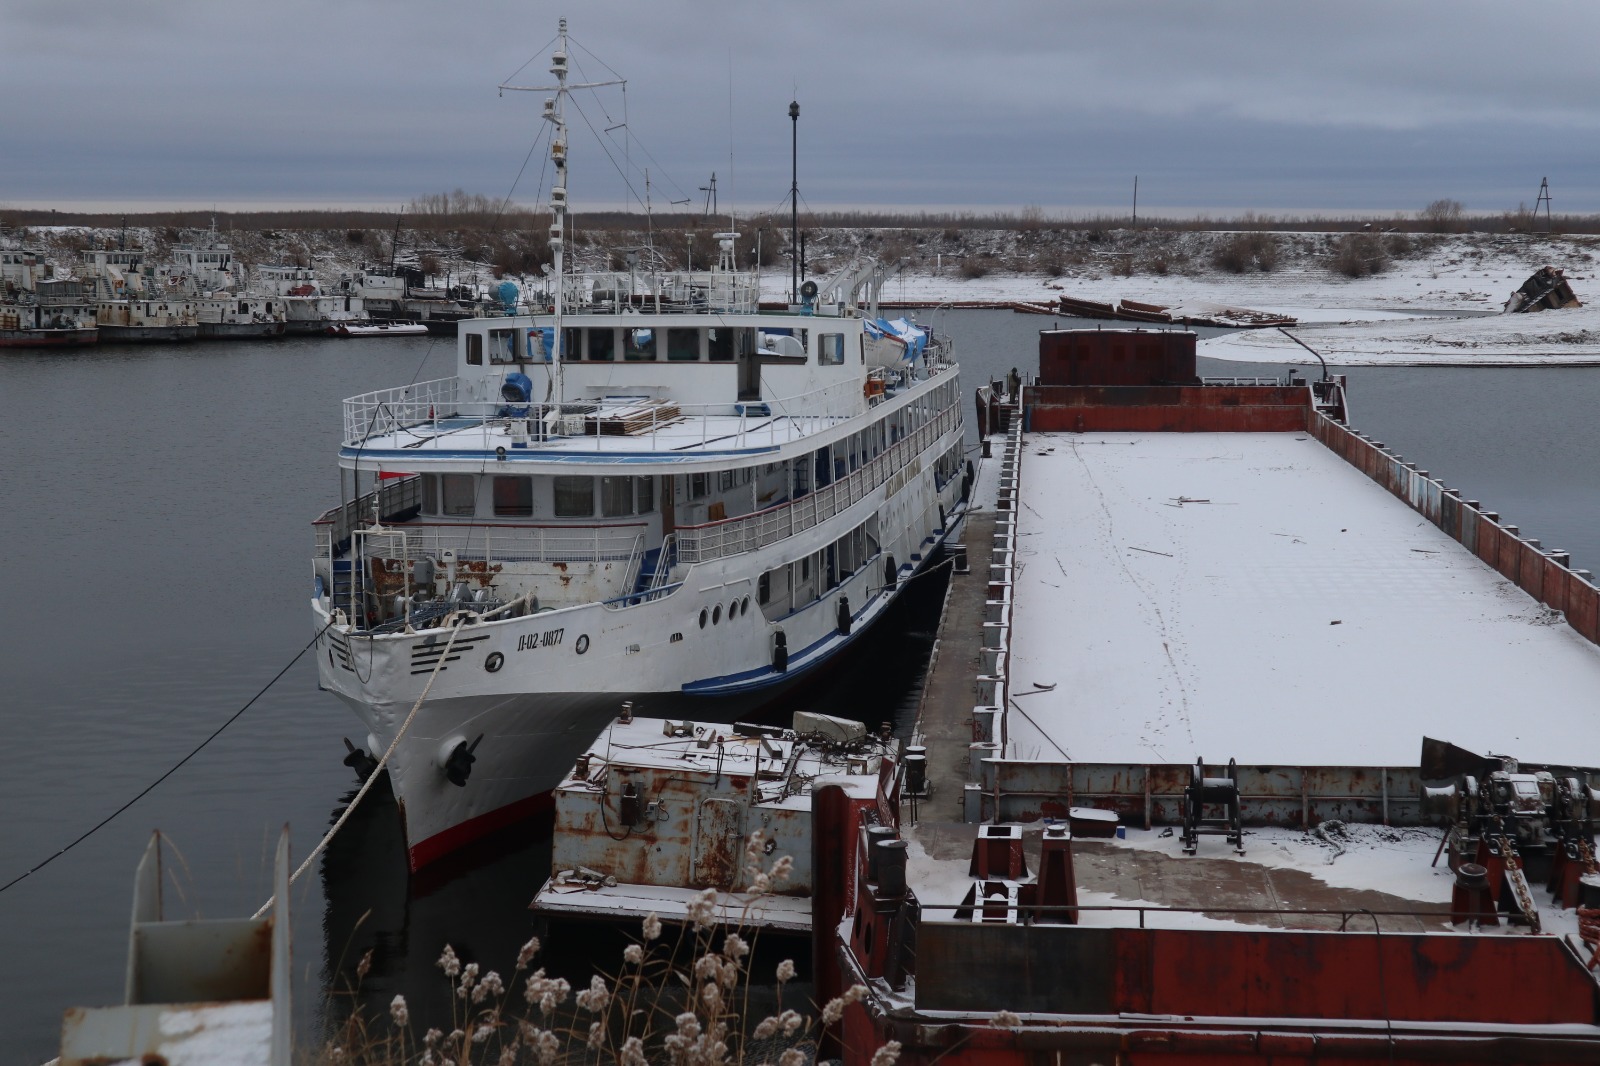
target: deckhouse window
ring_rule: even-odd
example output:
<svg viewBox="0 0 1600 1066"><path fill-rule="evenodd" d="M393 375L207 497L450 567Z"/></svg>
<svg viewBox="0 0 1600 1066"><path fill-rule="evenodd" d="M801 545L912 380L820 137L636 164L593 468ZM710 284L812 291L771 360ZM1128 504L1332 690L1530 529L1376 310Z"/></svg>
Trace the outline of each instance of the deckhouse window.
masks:
<svg viewBox="0 0 1600 1066"><path fill-rule="evenodd" d="M555 515L559 517L591 517L594 513L594 478L585 476L558 476L553 479Z"/></svg>
<svg viewBox="0 0 1600 1066"><path fill-rule="evenodd" d="M633 477L607 476L601 478L601 514L605 517L615 517L629 515L633 510Z"/></svg>
<svg viewBox="0 0 1600 1066"><path fill-rule="evenodd" d="M687 328L667 328L667 361L700 361L700 330Z"/></svg>
<svg viewBox="0 0 1600 1066"><path fill-rule="evenodd" d="M735 357L734 336L735 330L724 327L707 330L708 352L709 360L713 362L724 362L733 361Z"/></svg>
<svg viewBox="0 0 1600 1066"><path fill-rule="evenodd" d="M532 479L527 476L495 476L493 480L493 508L495 516L508 517L530 517L533 512L533 496Z"/></svg>
<svg viewBox="0 0 1600 1066"><path fill-rule="evenodd" d="M517 335L515 330L493 330L488 333L489 360L491 364L505 364L517 362Z"/></svg>
<svg viewBox="0 0 1600 1066"><path fill-rule="evenodd" d="M654 361L656 357L656 331L648 328L632 328L624 331L624 360L629 361Z"/></svg>
<svg viewBox="0 0 1600 1066"><path fill-rule="evenodd" d="M423 474L422 479L422 495L421 512L426 515L439 515L439 479L437 474Z"/></svg>
<svg viewBox="0 0 1600 1066"><path fill-rule="evenodd" d="M818 361L822 365L842 365L844 361L844 335L840 333L821 333L818 338L819 342L818 349L819 357Z"/></svg>
<svg viewBox="0 0 1600 1066"><path fill-rule="evenodd" d="M443 514L451 516L470 516L475 513L476 479L472 474L446 474L441 476L443 503Z"/></svg>
<svg viewBox="0 0 1600 1066"><path fill-rule="evenodd" d="M637 512L643 514L654 511L654 477L647 477L636 478L637 483L636 496Z"/></svg>
<svg viewBox="0 0 1600 1066"><path fill-rule="evenodd" d="M616 338L614 329L585 329L587 344L587 358L591 361L613 361L615 357Z"/></svg>
<svg viewBox="0 0 1600 1066"><path fill-rule="evenodd" d="M561 347L562 360L566 362L577 361L582 357L582 331L576 328L567 327L562 330Z"/></svg>

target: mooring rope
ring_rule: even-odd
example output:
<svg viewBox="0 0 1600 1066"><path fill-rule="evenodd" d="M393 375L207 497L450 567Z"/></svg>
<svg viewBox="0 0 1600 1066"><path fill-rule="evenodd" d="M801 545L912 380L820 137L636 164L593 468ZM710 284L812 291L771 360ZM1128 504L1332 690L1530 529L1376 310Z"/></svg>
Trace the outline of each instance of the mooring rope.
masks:
<svg viewBox="0 0 1600 1066"><path fill-rule="evenodd" d="M158 786L205 748L240 717L292 668L307 651L317 643L332 623L330 621L264 686L231 716L191 751L151 783L88 830L30 869L0 886L1 894L48 865L100 830Z"/></svg>
<svg viewBox="0 0 1600 1066"><path fill-rule="evenodd" d="M325 849L351 816L387 764L427 697L462 628L465 618L459 615L452 628L450 638L437 660L421 693L389 745L354 797L334 824L290 876L289 885L293 885ZM275 902L275 893L254 913L253 918L262 918Z"/></svg>

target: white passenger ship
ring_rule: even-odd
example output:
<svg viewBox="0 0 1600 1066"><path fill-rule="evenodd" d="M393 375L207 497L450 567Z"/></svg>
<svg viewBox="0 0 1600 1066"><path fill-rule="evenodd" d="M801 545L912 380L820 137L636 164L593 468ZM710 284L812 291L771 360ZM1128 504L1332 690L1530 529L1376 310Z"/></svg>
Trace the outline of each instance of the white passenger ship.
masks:
<svg viewBox="0 0 1600 1066"><path fill-rule="evenodd" d="M948 345L911 325L876 318L881 271L869 263L842 272L784 312L761 311L756 277L735 270L736 233L723 233L715 270L649 276L565 274L565 38L551 65L560 85L545 114L554 124L551 246L555 257L550 313L462 322L456 376L346 399L340 464L348 502L318 518L313 602L320 680L362 717L370 757L385 752L418 706L388 765L414 870L536 809L627 699L643 712L725 720L779 700L826 669L878 619L960 523L973 472L964 459L958 373Z"/></svg>

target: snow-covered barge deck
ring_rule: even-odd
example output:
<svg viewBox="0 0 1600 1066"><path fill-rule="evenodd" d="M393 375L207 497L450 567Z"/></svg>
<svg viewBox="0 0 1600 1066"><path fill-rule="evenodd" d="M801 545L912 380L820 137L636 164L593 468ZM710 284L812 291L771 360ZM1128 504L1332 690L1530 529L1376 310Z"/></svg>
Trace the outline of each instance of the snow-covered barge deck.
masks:
<svg viewBox="0 0 1600 1066"><path fill-rule="evenodd" d="M1002 428L992 508L968 524L972 576L955 578L918 728L930 769L900 851L859 836L853 869L818 900L816 924L837 934L818 948L824 995L860 981L870 993L846 1014L841 1043L849 1063L888 1038L903 1043L900 1063L1003 1066L1026 1063L1600 1061L1600 986L1591 970L1600 938L1600 881L1593 850L1600 795L1600 731L1587 696L1600 686L1600 592L1587 572L1350 428L1341 379L1201 383L1194 375L1192 336L1088 331L1042 334L1040 381L979 423ZM1081 839L1109 818L1118 840ZM821 835L832 798L817 796Z"/></svg>

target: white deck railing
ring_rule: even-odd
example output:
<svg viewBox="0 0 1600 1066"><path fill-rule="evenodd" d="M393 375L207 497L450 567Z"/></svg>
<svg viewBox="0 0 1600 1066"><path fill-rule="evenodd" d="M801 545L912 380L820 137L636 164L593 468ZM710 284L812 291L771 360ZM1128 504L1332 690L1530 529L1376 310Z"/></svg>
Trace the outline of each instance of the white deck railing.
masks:
<svg viewBox="0 0 1600 1066"><path fill-rule="evenodd" d="M751 551L802 532L842 512L905 469L910 461L945 433L960 425L957 401L939 412L935 417L848 475L807 495L751 514L677 529L678 555L681 562L691 564Z"/></svg>
<svg viewBox="0 0 1600 1066"><path fill-rule="evenodd" d="M445 550L454 551L458 559L490 563L513 562L594 562L627 561L640 551L647 525L573 527L553 526L505 526L474 524L421 525L410 523L385 530L397 547L403 542L404 553L385 554L389 558L402 558L407 562L425 558L439 560Z"/></svg>
<svg viewBox="0 0 1600 1066"><path fill-rule="evenodd" d="M662 432L672 429L668 443L675 448L685 445L684 422L697 420L701 444L725 437L732 447L780 443L793 438L792 423L804 419L843 419L861 413L867 405L860 380L842 381L794 396L767 400L691 405L665 398L663 402L608 402L604 399L569 402L560 406L557 419L546 419L558 406L545 404L508 404L505 400L468 400L462 378L451 377L368 393L343 400L344 445L353 447L404 429L427 435L447 432L459 443L476 428L480 446L486 450L504 443L506 408L515 408L541 432L551 424L569 430L574 419L582 422L584 433L556 433L557 437L595 436L596 451L610 434L591 433L594 421L623 417L639 428L626 437L653 450ZM737 426L716 425L713 419L736 419Z"/></svg>

